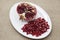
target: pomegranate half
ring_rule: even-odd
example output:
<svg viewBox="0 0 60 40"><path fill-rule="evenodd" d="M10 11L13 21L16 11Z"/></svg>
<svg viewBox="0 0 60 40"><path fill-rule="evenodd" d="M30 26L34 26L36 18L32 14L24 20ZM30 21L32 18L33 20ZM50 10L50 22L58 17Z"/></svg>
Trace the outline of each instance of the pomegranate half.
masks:
<svg viewBox="0 0 60 40"><path fill-rule="evenodd" d="M36 8L32 5L27 3L20 3L17 7L17 11L20 17L20 19L30 21L31 20L36 16L37 12Z"/></svg>

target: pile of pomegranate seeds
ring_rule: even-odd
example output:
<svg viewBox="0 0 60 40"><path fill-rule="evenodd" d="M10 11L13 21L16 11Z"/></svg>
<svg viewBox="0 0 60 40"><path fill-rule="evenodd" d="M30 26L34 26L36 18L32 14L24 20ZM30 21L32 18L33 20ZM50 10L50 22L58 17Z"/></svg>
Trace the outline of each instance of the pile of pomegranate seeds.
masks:
<svg viewBox="0 0 60 40"><path fill-rule="evenodd" d="M23 26L23 29L22 27L23 32L26 32L28 34L32 34L34 36L35 35L37 37L46 32L47 30L48 29L49 29L48 21L47 23L46 20L43 18L39 18L32 21L29 21L28 23Z"/></svg>
<svg viewBox="0 0 60 40"><path fill-rule="evenodd" d="M22 3L17 6L17 11L20 16L24 16L20 19L31 20L35 17L35 16L37 12L35 7L33 5L26 3ZM26 15L23 15L24 13ZM22 15L20 15L21 13Z"/></svg>

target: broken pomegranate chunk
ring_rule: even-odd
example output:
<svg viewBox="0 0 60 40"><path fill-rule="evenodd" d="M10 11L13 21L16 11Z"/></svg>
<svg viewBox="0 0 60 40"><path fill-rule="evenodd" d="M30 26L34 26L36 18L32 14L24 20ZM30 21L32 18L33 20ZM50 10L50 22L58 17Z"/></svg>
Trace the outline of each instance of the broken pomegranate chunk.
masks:
<svg viewBox="0 0 60 40"><path fill-rule="evenodd" d="M32 21L29 21L28 23L24 25L22 29L24 33L25 32L28 34L30 34L34 36L34 35L38 37L39 36L46 32L49 28L48 22L45 22L47 21L43 18L38 18Z"/></svg>
<svg viewBox="0 0 60 40"><path fill-rule="evenodd" d="M22 13L26 14L21 16L24 16L24 20L32 20L35 16L37 12L35 7L33 5L26 3L22 3L18 5L17 8L17 12L19 15L20 17L20 14L24 14Z"/></svg>

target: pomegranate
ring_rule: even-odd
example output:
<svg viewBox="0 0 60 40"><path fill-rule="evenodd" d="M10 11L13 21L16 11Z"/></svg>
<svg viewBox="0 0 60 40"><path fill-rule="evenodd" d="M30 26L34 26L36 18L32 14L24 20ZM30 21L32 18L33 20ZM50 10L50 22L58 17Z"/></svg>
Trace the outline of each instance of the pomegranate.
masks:
<svg viewBox="0 0 60 40"><path fill-rule="evenodd" d="M34 36L35 35L37 37L41 35L46 32L49 28L48 22L45 22L47 21L43 18L39 18L35 19L31 21L30 21L26 24L24 25L22 29L24 33L25 32L28 34L30 34Z"/></svg>
<svg viewBox="0 0 60 40"><path fill-rule="evenodd" d="M36 15L37 12L35 7L30 4L26 3L22 3L17 6L17 11L20 17L20 19L26 20L29 21L33 19Z"/></svg>

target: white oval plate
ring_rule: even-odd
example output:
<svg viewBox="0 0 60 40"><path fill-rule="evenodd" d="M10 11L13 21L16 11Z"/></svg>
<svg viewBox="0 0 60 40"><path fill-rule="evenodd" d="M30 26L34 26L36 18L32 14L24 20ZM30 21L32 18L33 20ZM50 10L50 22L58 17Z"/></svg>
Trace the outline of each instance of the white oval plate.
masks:
<svg viewBox="0 0 60 40"><path fill-rule="evenodd" d="M28 3L36 7L37 11L37 13L36 18L41 17L45 19L48 23L50 27L51 28L46 31L48 32L46 32L40 36L39 37L33 36L30 34L27 35L27 33L22 31L21 29L24 25L24 24L28 23L24 21L23 23L20 19L19 21L19 16L16 10L16 9L18 5L18 4L23 3L25 2L21 2L20 2L15 4L11 7L10 11L10 15L9 13L10 20L14 28L21 34L26 37L34 39L41 39L46 37L50 34L52 27L51 21L50 18L46 12L40 7L35 4L28 2L25 3Z"/></svg>

